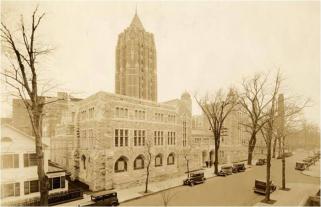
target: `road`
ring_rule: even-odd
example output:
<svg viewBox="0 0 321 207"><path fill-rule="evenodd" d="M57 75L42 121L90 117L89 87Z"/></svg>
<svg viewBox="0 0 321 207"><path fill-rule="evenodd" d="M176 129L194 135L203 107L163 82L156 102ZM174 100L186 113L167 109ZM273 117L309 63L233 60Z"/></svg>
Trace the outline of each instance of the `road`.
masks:
<svg viewBox="0 0 321 207"><path fill-rule="evenodd" d="M186 186L180 186L166 191L166 195L174 195L170 201L169 205L180 206L218 205L253 205L259 202L263 199L264 196L253 193L254 179L265 179L266 171L266 165L263 166L254 166L245 172L231 175L226 177L215 177L207 180L204 184L196 185L192 187ZM291 183L299 183L320 184L320 178L312 177L304 175L299 171L294 170L295 162L302 159L304 155L307 156L307 152L298 152L294 155L286 159L287 168L286 169L286 182ZM157 193L152 195L147 196L134 200L120 204L123 206L152 206L163 205L162 193ZM272 180L277 186L281 186L282 182L281 173L282 171L281 160L273 159L272 162L271 176Z"/></svg>

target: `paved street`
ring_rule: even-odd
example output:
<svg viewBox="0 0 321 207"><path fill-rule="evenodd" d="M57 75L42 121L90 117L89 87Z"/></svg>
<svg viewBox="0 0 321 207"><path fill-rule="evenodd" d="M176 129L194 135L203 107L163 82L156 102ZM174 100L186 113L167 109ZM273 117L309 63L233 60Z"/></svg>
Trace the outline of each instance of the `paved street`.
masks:
<svg viewBox="0 0 321 207"><path fill-rule="evenodd" d="M182 205L186 206L199 205L253 205L259 202L263 199L263 196L253 193L254 178L265 179L266 166L254 166L243 173L236 174L226 177L216 177L209 179L203 184L197 185L193 187L186 186L182 186L169 190L166 194L176 194L170 202L170 205L175 205L177 206ZM303 174L299 171L294 170L295 161L302 158L303 156L307 156L307 152L298 152L293 156L287 159L287 163L286 178L288 183L295 183L318 184L320 183L320 178L308 176ZM138 206L163 205L161 193L143 197L138 199L122 203L123 206ZM281 160L275 160L272 161L272 180L277 186L281 186Z"/></svg>

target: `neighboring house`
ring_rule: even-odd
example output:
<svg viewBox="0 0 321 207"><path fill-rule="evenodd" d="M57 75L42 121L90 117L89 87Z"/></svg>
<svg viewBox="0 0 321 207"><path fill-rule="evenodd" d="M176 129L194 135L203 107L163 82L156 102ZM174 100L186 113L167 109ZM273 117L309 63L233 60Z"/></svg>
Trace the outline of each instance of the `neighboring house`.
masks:
<svg viewBox="0 0 321 207"><path fill-rule="evenodd" d="M0 156L1 164L1 205L11 204L16 202L19 203L32 198L39 197L39 184L37 170L37 160L35 150L35 138L19 130L8 124L1 124L1 158ZM45 165L44 168L49 179L50 189L50 193L60 192L68 190L68 184L65 178L65 171L59 168L51 166L48 166L48 154L49 150L47 145L43 144L44 152L44 161Z"/></svg>

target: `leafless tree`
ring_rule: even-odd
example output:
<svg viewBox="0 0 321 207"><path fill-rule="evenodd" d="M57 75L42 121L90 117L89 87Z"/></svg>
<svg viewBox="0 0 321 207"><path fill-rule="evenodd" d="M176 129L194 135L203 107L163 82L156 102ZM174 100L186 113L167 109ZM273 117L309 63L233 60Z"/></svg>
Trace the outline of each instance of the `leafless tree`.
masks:
<svg viewBox="0 0 321 207"><path fill-rule="evenodd" d="M246 131L250 132L250 138L248 146L248 165L252 165L253 154L256 144L257 139L257 135L265 124L267 120L267 114L263 112L268 108L273 98L268 92L268 74L255 74L252 78L248 79L244 79L242 83L242 92L240 95L239 102L248 118L246 123L241 123L246 127Z"/></svg>
<svg viewBox="0 0 321 207"><path fill-rule="evenodd" d="M273 87L271 91L271 100L267 111L262 111L268 116L265 116L266 120L266 121L263 122L265 123L260 130L265 141L267 149L267 153L266 157L267 161L266 172L266 187L265 200L266 202L270 201L271 181L271 176L270 172L271 168L271 158L272 144L273 134L276 129L275 125L276 117L277 113L276 106L277 95L279 91L281 83L281 76L280 72L278 72L275 79L273 84L272 85Z"/></svg>
<svg viewBox="0 0 321 207"><path fill-rule="evenodd" d="M152 152L152 144L150 139L147 139L147 140L145 144L145 160L147 165L146 168L146 174L145 185L145 189L144 193L148 193L148 188L150 172L150 167L152 160L153 155Z"/></svg>
<svg viewBox="0 0 321 207"><path fill-rule="evenodd" d="M224 93L222 89L219 89L211 98L208 94L202 98L197 98L195 94L195 98L198 104L207 118L214 138L215 151L214 172L216 175L218 172L218 153L220 145L221 140L221 136L224 124L227 117L234 109L237 104L237 94L234 89L230 89L228 93Z"/></svg>
<svg viewBox="0 0 321 207"><path fill-rule="evenodd" d="M38 7L33 11L32 15L30 28L25 27L23 16L21 18L18 32L14 29L10 29L6 23L1 22L1 33L2 51L6 55L8 62L8 67L3 66L1 73L2 77L10 91L12 96L17 97L22 100L27 110L30 120L35 140L37 159L38 162L37 167L38 178L40 183L40 205L44 206L48 205L48 178L45 173L44 168L44 156L42 140L42 126L43 110L45 105L55 101L46 101L46 99L40 95L41 89L39 75L39 57L46 55L51 51L51 49L43 47L38 41L37 33L40 25L46 13L38 14ZM48 88L43 91L49 90Z"/></svg>
<svg viewBox="0 0 321 207"><path fill-rule="evenodd" d="M182 154L186 162L187 176L189 179L190 175L190 171L189 162L191 158L191 147L187 147L183 149Z"/></svg>
<svg viewBox="0 0 321 207"><path fill-rule="evenodd" d="M289 98L286 100L284 99L284 95L280 93L278 100L278 108L277 121L278 119L277 128L277 132L281 145L281 152L280 156L282 157L282 188L280 189L286 190L286 179L285 170L286 166L285 153L285 147L286 149L285 143L286 137L287 137L292 133L293 129L297 127L298 123L301 123L301 113L303 109L307 107L309 102L309 99L304 99L300 98L300 100L303 100L303 103L299 103L298 99L293 99Z"/></svg>
<svg viewBox="0 0 321 207"><path fill-rule="evenodd" d="M163 202L163 204L165 207L168 206L168 205L177 194L177 193L178 192L173 189L169 189L161 191L161 198Z"/></svg>

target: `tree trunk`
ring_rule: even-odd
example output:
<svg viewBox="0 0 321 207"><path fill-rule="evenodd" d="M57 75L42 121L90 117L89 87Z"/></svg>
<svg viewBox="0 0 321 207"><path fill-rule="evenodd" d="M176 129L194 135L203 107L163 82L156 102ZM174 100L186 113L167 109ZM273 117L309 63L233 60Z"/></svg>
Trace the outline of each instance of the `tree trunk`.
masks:
<svg viewBox="0 0 321 207"><path fill-rule="evenodd" d="M273 145L273 149L272 158L275 158L276 148L277 138L275 138L274 141Z"/></svg>
<svg viewBox="0 0 321 207"><path fill-rule="evenodd" d="M267 143L267 159L266 176L266 187L265 200L266 202L270 201L270 187L271 189L270 182L270 177L271 161L271 145L272 133L272 129L270 129L271 131L269 135Z"/></svg>
<svg viewBox="0 0 321 207"><path fill-rule="evenodd" d="M285 174L285 163L286 165L285 161L285 157L284 154L285 148L284 150L285 145L284 141L285 137L283 135L282 140L282 189L286 189Z"/></svg>
<svg viewBox="0 0 321 207"><path fill-rule="evenodd" d="M40 186L40 205L43 206L48 206L48 185L49 187L48 179L47 175L46 175L44 166L45 166L44 160L44 156L42 140L42 122L41 120L43 106L36 105L35 107L34 105L32 112L33 120L34 130L36 145L37 165L37 170Z"/></svg>
<svg viewBox="0 0 321 207"><path fill-rule="evenodd" d="M255 147L256 141L256 137L255 133L252 133L251 137L249 141L248 152L248 157L247 162L248 160L247 164L249 165L252 165L253 153Z"/></svg>
<svg viewBox="0 0 321 207"><path fill-rule="evenodd" d="M281 137L278 137L278 140L279 144L278 142L279 146L278 156L281 156L282 152L282 148L281 143L282 145L281 141Z"/></svg>
<svg viewBox="0 0 321 207"><path fill-rule="evenodd" d="M215 141L215 153L214 168L214 172L217 176L218 172L218 153L219 147L217 143Z"/></svg>
<svg viewBox="0 0 321 207"><path fill-rule="evenodd" d="M190 177L189 164L189 160L187 158L186 160L187 164L186 162L187 166L187 170L188 178Z"/></svg>
<svg viewBox="0 0 321 207"><path fill-rule="evenodd" d="M150 174L149 170L150 166L150 162L149 162L146 168L146 178L145 185L145 189L144 193L147 193L148 191L149 176L149 172Z"/></svg>

